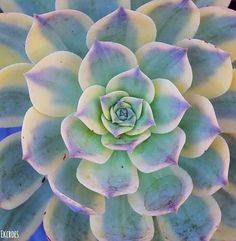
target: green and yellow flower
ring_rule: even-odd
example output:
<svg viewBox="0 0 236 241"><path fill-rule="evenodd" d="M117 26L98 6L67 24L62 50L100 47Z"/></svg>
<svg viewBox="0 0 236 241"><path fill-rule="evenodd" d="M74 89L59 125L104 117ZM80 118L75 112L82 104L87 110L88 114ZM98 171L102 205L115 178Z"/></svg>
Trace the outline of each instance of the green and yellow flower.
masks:
<svg viewBox="0 0 236 241"><path fill-rule="evenodd" d="M20 240L26 241L42 221L49 240L74 241L235 241L236 233L236 75L235 65L236 55L236 12L227 8L231 1L225 0L109 0L0 0L0 6L4 13L0 13L0 128L22 126L22 131L5 138L0 144L0 230L19 230Z"/></svg>

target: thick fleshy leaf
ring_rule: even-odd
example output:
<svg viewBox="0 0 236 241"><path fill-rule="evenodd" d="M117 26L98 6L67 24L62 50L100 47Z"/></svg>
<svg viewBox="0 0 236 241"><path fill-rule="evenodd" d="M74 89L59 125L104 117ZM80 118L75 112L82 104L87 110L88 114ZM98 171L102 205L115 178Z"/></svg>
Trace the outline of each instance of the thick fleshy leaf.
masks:
<svg viewBox="0 0 236 241"><path fill-rule="evenodd" d="M190 64L187 55L187 51L186 49L174 46L159 42L152 42L154 43L149 43L140 48L136 53L136 56L141 70L151 79L162 78L170 80L174 84L176 85L180 92L184 92L191 86L192 80L192 72Z"/></svg>
<svg viewBox="0 0 236 241"><path fill-rule="evenodd" d="M123 105L120 105L126 107L116 108L116 110L113 106L110 111L111 116L111 120L107 120L106 118L106 122L108 121L113 123L115 124L119 124L116 126L125 127L129 127L133 128L134 125L136 121L136 117L130 105L125 103L120 103ZM127 116L130 115L131 117L131 119L128 119ZM102 116L102 122L105 117L106 116ZM114 132L114 136L118 136L119 135L115 135L116 133ZM104 122L104 126L106 125ZM127 107L125 105L129 106ZM113 132L111 131L110 131L111 133ZM109 128L108 129L109 131Z"/></svg>
<svg viewBox="0 0 236 241"><path fill-rule="evenodd" d="M236 103L236 69L234 69L233 72L233 79L231 85L229 89L225 94L211 100L211 104L212 103L216 113L217 119L221 128L223 132L230 133L236 133L236 107L235 109Z"/></svg>
<svg viewBox="0 0 236 241"><path fill-rule="evenodd" d="M111 122L115 124L118 124L118 126L123 127L129 127L133 128L136 122L137 117L136 116L135 112L133 110L131 105L125 102L122 99L114 105L110 110L111 118ZM111 133L115 136L116 133L112 133L112 130Z"/></svg>
<svg viewBox="0 0 236 241"><path fill-rule="evenodd" d="M75 115L77 117L92 131L93 131L97 134L102 135L107 133L107 131L104 127L101 120L102 112L101 104L100 101L100 97L104 95L106 92L105 87L98 85L93 85L86 89L81 96L78 104L77 111Z"/></svg>
<svg viewBox="0 0 236 241"><path fill-rule="evenodd" d="M139 183L137 172L136 168L132 165L126 152L120 151L116 151L105 164L96 164L83 160L80 164L77 170L77 178L79 181L81 183L89 189L99 193L106 196L107 198L111 198L117 196L133 193L137 190Z"/></svg>
<svg viewBox="0 0 236 241"><path fill-rule="evenodd" d="M0 16L0 54L1 58L0 59L0 69L8 65L16 63L25 62L29 62L28 58L25 52L24 46L27 34L32 24L32 18L26 15L18 13L1 13Z"/></svg>
<svg viewBox="0 0 236 241"><path fill-rule="evenodd" d="M89 0L56 0L56 9L73 9L81 11L85 13L89 16L95 21L99 20L100 19L115 10L119 7L121 6L125 8L130 8L130 1L128 0L101 0L97 1Z"/></svg>
<svg viewBox="0 0 236 241"><path fill-rule="evenodd" d="M27 37L26 44L26 51L28 55L32 62L37 62L44 57L54 52L62 50L72 52L82 57L84 57L88 50L86 46L86 38L87 32L93 23L89 17L83 13L75 10L60 10L40 15L34 15L34 21L31 29Z"/></svg>
<svg viewBox="0 0 236 241"><path fill-rule="evenodd" d="M230 57L228 53L220 49L209 43L196 39L191 39L187 40L183 40L177 44L182 47L188 48L188 58L190 62L192 68L193 74L193 79L190 91L197 94L205 96L208 98L213 98L221 95L226 92L229 88L231 84L232 80L232 66Z"/></svg>
<svg viewBox="0 0 236 241"><path fill-rule="evenodd" d="M236 41L236 15L235 11L225 8L215 6L200 8L201 22L197 32L195 38L201 39L216 45L218 47L230 53L232 60L236 60L236 47L235 49ZM223 1L225 2L225 4L228 0Z"/></svg>
<svg viewBox="0 0 236 241"><path fill-rule="evenodd" d="M211 195L227 184L228 180L228 171L229 167L230 155L228 146L226 142L222 137L218 136L214 141L210 147L204 154L199 157L195 159L185 158L184 157L180 158L179 165L187 171L190 175L193 181L194 186L193 193L201 196L207 195Z"/></svg>
<svg viewBox="0 0 236 241"><path fill-rule="evenodd" d="M63 120L61 127L61 134L69 152L70 156L74 158L79 158L91 161L97 163L104 163L111 157L112 151L103 146L101 142L101 137L88 129L78 118L73 115L71 115Z"/></svg>
<svg viewBox="0 0 236 241"><path fill-rule="evenodd" d="M0 230L5 231L13 231L18 241L23 241L28 240L42 222L44 212L46 208L48 202L52 196L51 190L47 182L45 182L27 201L20 206L12 210L6 210L0 209ZM1 240L17 240L13 238L9 239L5 238ZM18 230L18 235L16 234Z"/></svg>
<svg viewBox="0 0 236 241"><path fill-rule="evenodd" d="M29 64L20 63L22 64L14 64L6 67L0 70L0 127L7 127L18 126L22 125L24 115L27 110L31 105L26 82L23 74L29 70L32 66Z"/></svg>
<svg viewBox="0 0 236 241"><path fill-rule="evenodd" d="M135 55L126 47L122 45L117 43L107 42L95 41L88 53L83 60L79 72L79 81L80 85L83 90L88 87L96 84L101 85L105 87L111 78L121 73L137 66L137 61Z"/></svg>
<svg viewBox="0 0 236 241"><path fill-rule="evenodd" d="M128 103L131 107L136 116L137 119L139 119L142 113L143 105L143 99L133 97L127 96L129 97L123 97L121 100L126 103Z"/></svg>
<svg viewBox="0 0 236 241"><path fill-rule="evenodd" d="M87 241L96 241L96 240L92 233L90 229L89 220L89 216L87 215L79 214L74 212L56 198L54 197L49 203L46 209L43 221L43 223L47 236L48 240L53 240L62 241L66 240Z"/></svg>
<svg viewBox="0 0 236 241"><path fill-rule="evenodd" d="M186 38L190 38L194 36L198 28L200 20L200 13L197 7L193 3L192 1L188 0L157 0L155 1L151 1L136 10L147 15L152 18L156 25L157 31L157 36L156 40L162 42L169 43L171 44Z"/></svg>
<svg viewBox="0 0 236 241"><path fill-rule="evenodd" d="M0 142L0 207L6 209L12 209L22 204L40 187L43 177L33 170L33 168L26 162L22 158L22 154L21 143L20 139L21 133L17 133L9 136Z"/></svg>
<svg viewBox="0 0 236 241"><path fill-rule="evenodd" d="M122 119L119 120L124 121L125 121L126 117L126 114L128 114L128 118L130 114L131 116L131 112L134 116L135 114L131 108L132 108L131 104L130 104L126 102L121 99L113 106L112 110L113 109L116 114L117 112L117 117ZM119 110L122 108L127 110L127 112L125 113L122 111Z"/></svg>
<svg viewBox="0 0 236 241"><path fill-rule="evenodd" d="M156 28L154 22L147 16L141 13L123 8L122 7L96 22L93 26L89 29L87 37L87 46L90 48L96 39L98 40L115 42L126 46L133 51L135 51L140 47L146 43L154 41L156 37Z"/></svg>
<svg viewBox="0 0 236 241"><path fill-rule="evenodd" d="M138 135L131 136L129 135L124 134L120 136L117 138L110 134L105 134L107 135L102 136L101 141L104 146L112 150L128 151L132 151L133 150L141 143L150 137L151 133L148 130Z"/></svg>
<svg viewBox="0 0 236 241"><path fill-rule="evenodd" d="M166 133L173 130L177 127L180 122L186 111L190 106L188 102L186 101L178 90L177 87L168 80L164 79L155 79L153 81L155 88L155 96L151 106L153 113L156 126L151 128L152 132L157 133Z"/></svg>
<svg viewBox="0 0 236 241"><path fill-rule="evenodd" d="M192 190L192 181L189 175L182 169L178 167L168 167L163 169L156 172L149 174L139 173L140 184L137 192L133 194L128 195L128 199L130 204L134 210L138 213L142 215L157 216L169 213L176 212L189 196Z"/></svg>
<svg viewBox="0 0 236 241"><path fill-rule="evenodd" d="M118 137L122 134L123 134L133 129L135 122L136 118L135 117L131 119L133 120L131 124L127 126L120 126L120 125L116 123L112 123L111 121L106 119L103 114L101 118L102 120L102 122L105 127L113 136L117 138Z"/></svg>
<svg viewBox="0 0 236 241"><path fill-rule="evenodd" d="M25 74L29 90L29 95L34 107L39 111L44 114L57 117L65 116L71 113L76 111L78 100L82 92L79 85L77 76L79 68L81 62L81 58L74 54L69 52L64 51L61 51L50 54L37 63L30 71Z"/></svg>
<svg viewBox="0 0 236 241"><path fill-rule="evenodd" d="M144 241L151 241L154 234L154 230L152 217L142 216L135 212L130 206L127 199L126 195L109 199L106 199L106 212L102 215L96 215L90 216L90 225L93 233L97 239L101 241L110 240L135 241L137 240Z"/></svg>
<svg viewBox="0 0 236 241"><path fill-rule="evenodd" d="M189 94L185 96L186 100L190 103L192 107L186 112L180 123L180 127L182 128L186 135L186 142L181 154L186 157L195 158L200 156L207 150L214 140L215 138L221 131L219 128L213 107L208 99L205 98L205 97L194 94Z"/></svg>
<svg viewBox="0 0 236 241"><path fill-rule="evenodd" d="M196 5L197 6L201 8L201 7L214 6L228 7L231 1L232 0L192 0Z"/></svg>
<svg viewBox="0 0 236 241"><path fill-rule="evenodd" d="M36 171L44 175L46 175L54 170L57 166L61 164L64 159L68 156L68 152L60 134L60 129L62 118L53 118L42 114L33 108L30 108L26 113L23 125L22 132L22 139L23 159L30 163Z"/></svg>
<svg viewBox="0 0 236 241"><path fill-rule="evenodd" d="M221 213L220 209L215 200L211 197L204 197L190 196L186 202L179 209L178 213L174 214L169 214L157 217L158 224L163 235L167 240L172 241L205 241L210 240L213 234L219 226L221 218Z"/></svg>
<svg viewBox="0 0 236 241"><path fill-rule="evenodd" d="M177 128L171 132L164 134L152 134L151 137L144 142L140 144L137 148L130 152L128 154L133 164L141 171L147 173L153 172L161 169L167 166L174 165L178 163L179 156L185 142L185 137L186 139L184 132L179 128Z"/></svg>
<svg viewBox="0 0 236 241"><path fill-rule="evenodd" d="M1 0L0 7L3 11L4 12L18 12L28 14L26 15L40 14L54 10L55 0Z"/></svg>
<svg viewBox="0 0 236 241"><path fill-rule="evenodd" d="M224 139L227 141L230 151L230 159L229 176L229 182L225 188L224 186L224 189L231 193L236 198L236 162L236 134L231 135L225 134L223 134Z"/></svg>
<svg viewBox="0 0 236 241"><path fill-rule="evenodd" d="M216 231L212 239L212 241L234 241L236 236L236 221L235 223L236 217L236 197L233 196L229 193L222 189L215 194L214 197L219 205L221 209L222 215L221 223L219 227Z"/></svg>
<svg viewBox="0 0 236 241"><path fill-rule="evenodd" d="M155 93L153 92L155 91L154 86L151 80L138 68L134 68L130 70L122 73L116 76L109 81L105 91L108 93L114 91L121 90L126 91L130 96L144 99L145 100L149 103L153 101Z"/></svg>
<svg viewBox="0 0 236 241"><path fill-rule="evenodd" d="M137 120L134 127L131 131L127 132L128 135L137 135L142 133L152 126L156 125L155 124L155 121L153 115L152 110L149 104L145 101L143 101L142 108L142 113L141 117Z"/></svg>
<svg viewBox="0 0 236 241"><path fill-rule="evenodd" d="M113 92L112 92L100 97L101 105L103 113L106 118L106 119L111 120L110 110L112 106L113 106L123 97L128 96L128 93L124 91L115 91Z"/></svg>
<svg viewBox="0 0 236 241"><path fill-rule="evenodd" d="M96 193L89 190L79 183L76 177L76 170L79 165L80 161L79 159L66 159L64 163L54 172L49 174L48 179L51 187L54 193L58 197L75 212L79 212L91 215L92 214L100 214L104 212L105 205L105 201L104 197Z"/></svg>

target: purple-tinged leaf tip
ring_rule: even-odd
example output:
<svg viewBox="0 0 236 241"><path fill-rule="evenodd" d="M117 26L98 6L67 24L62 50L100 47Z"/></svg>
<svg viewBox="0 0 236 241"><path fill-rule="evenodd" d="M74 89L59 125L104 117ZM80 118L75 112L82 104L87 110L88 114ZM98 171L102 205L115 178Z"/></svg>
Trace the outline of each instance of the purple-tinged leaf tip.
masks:
<svg viewBox="0 0 236 241"><path fill-rule="evenodd" d="M34 19L40 24L42 25L46 25L47 24L47 20L41 15L37 14L33 14Z"/></svg>

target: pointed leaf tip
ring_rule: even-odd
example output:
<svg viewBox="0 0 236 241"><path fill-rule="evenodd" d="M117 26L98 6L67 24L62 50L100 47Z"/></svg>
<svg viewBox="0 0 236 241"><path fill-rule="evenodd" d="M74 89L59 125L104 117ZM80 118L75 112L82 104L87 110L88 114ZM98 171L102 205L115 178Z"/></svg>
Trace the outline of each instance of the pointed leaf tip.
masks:
<svg viewBox="0 0 236 241"><path fill-rule="evenodd" d="M96 39L107 41L116 42L126 46L133 51L137 50L139 47L148 42L154 41L156 36L156 30L154 22L147 16L138 12L122 8L119 8L110 14L99 20L91 27L88 33L87 38L87 44L89 49L93 43Z"/></svg>

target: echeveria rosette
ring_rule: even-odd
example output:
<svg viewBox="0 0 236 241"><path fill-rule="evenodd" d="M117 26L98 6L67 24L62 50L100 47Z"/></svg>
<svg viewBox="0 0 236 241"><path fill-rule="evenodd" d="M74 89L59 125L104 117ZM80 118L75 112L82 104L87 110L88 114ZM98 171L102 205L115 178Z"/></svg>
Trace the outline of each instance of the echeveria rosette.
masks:
<svg viewBox="0 0 236 241"><path fill-rule="evenodd" d="M3 218L0 223L3 230L9 219L17 220L28 206L30 211L25 222L19 225L21 240L26 240L40 222L49 199L44 218L45 229L50 240L141 240L210 240L220 223L222 210L222 222L213 239L219 241L223 238L232 241L235 235L235 227L232 223L235 206L235 131L235 72L230 61L235 61L235 51L236 37L235 32L236 13L226 8L230 1L212 0L125 1L121 0L107 1L61 0L54 1L1 0L0 6L6 13L0 14L0 48L1 52L0 69L1 110L0 119L1 127L21 126L24 117L22 134L14 134L1 142L0 206L11 211L1 210ZM228 185L219 191L228 182L229 150L226 140L230 147L231 160ZM56 197L52 197L44 176L46 176ZM33 219L32 225L27 225L27 219ZM22 13L33 15L34 19ZM225 211L225 205L232 211ZM219 137L220 132L227 133ZM23 154L20 147L22 142Z"/></svg>

